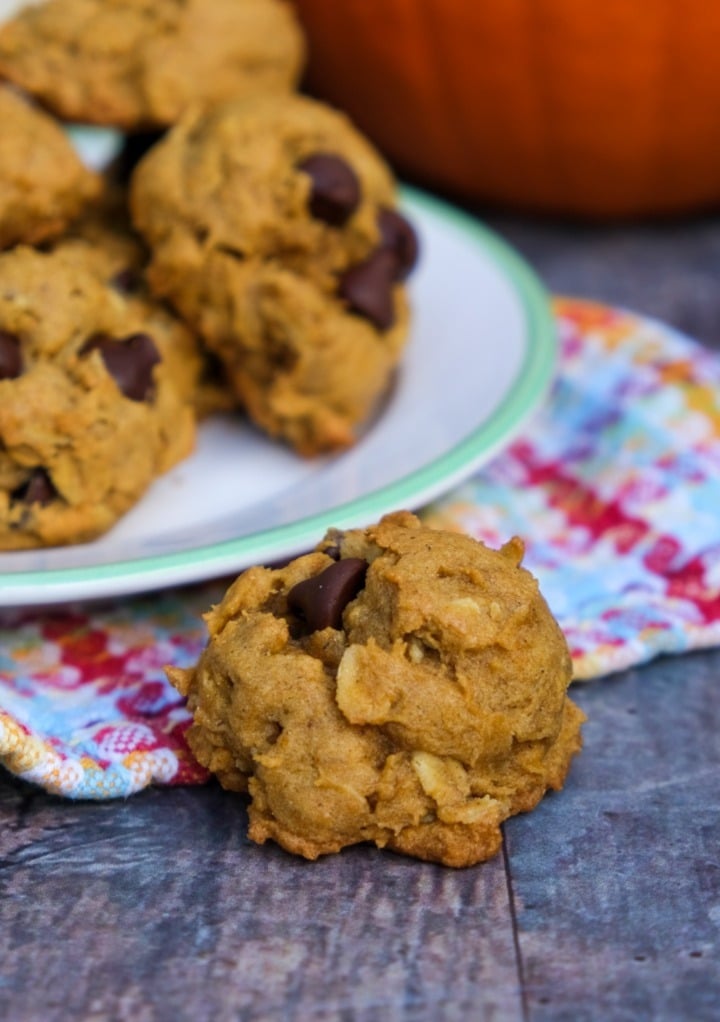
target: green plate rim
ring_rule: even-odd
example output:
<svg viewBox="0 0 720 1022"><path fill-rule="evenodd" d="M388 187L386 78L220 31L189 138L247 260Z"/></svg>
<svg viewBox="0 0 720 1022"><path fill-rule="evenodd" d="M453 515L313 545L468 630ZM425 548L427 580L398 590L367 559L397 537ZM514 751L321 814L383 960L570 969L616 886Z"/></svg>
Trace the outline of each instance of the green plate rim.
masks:
<svg viewBox="0 0 720 1022"><path fill-rule="evenodd" d="M370 522L390 509L418 507L439 496L486 461L508 440L542 401L554 377L557 355L557 336L548 293L525 259L489 228L469 214L439 198L407 185L400 187L401 204L424 211L448 223L486 251L513 286L524 312L528 336L527 352L516 381L489 418L452 449L410 473L370 493L324 511L279 526L226 541L189 548L182 551L87 566L20 572L0 572L0 605L26 605L136 593L215 578L232 573L235 564L252 554L253 562L266 563L315 544L329 526L349 527ZM2 591L8 586L15 594L14 602L2 604ZM18 598L33 591L32 602ZM43 589L42 599L36 598L38 587Z"/></svg>

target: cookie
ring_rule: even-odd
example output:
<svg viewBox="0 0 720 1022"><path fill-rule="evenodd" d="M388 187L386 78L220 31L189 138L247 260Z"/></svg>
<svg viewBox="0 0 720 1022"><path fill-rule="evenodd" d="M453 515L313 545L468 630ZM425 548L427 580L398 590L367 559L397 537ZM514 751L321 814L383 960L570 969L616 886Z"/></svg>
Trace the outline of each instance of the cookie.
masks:
<svg viewBox="0 0 720 1022"><path fill-rule="evenodd" d="M408 336L409 314L404 282L417 257L417 241L411 226L397 210L393 176L384 161L343 115L306 97L263 97L225 104L206 114L189 115L139 162L131 182L132 220L153 251L147 277L156 293L169 299L223 361L238 396L253 420L269 434L283 438L304 456L351 445L386 389Z"/></svg>
<svg viewBox="0 0 720 1022"><path fill-rule="evenodd" d="M83 165L64 131L50 116L32 106L8 87L0 85L0 123L2 127L2 158L0 162L0 248L4 249L19 243L35 244L61 233L67 226L99 192L100 184L97 176Z"/></svg>
<svg viewBox="0 0 720 1022"><path fill-rule="evenodd" d="M0 256L0 535L0 550L84 542L104 532L140 498L154 479L193 450L195 418L189 405L176 391L154 339L129 312L123 299L77 262L22 246Z"/></svg>
<svg viewBox="0 0 720 1022"><path fill-rule="evenodd" d="M232 410L237 404L219 361L166 303L154 297L145 283L144 273L148 258L147 248L132 228L127 210L127 197L124 189L106 180L101 201L76 221L66 233L49 247L95 275L105 284L112 288L127 306L124 313L137 331L150 333L162 356L166 372L180 396L191 404L199 419L212 413Z"/></svg>
<svg viewBox="0 0 720 1022"><path fill-rule="evenodd" d="M215 103L231 96L261 91L288 91L296 85L304 64L304 41L291 7L282 0L51 0L25 8L0 28L0 74L35 96L62 120L112 126L131 131L171 125L191 103Z"/></svg>
<svg viewBox="0 0 720 1022"><path fill-rule="evenodd" d="M186 698L194 719L186 735L193 753L228 789L250 792L250 837L261 844L270 838L289 851L312 859L362 841L459 868L494 856L501 844L500 823L512 814L532 809L548 789L561 789L572 758L580 749L583 714L566 695L572 669L567 645L531 574L521 566L522 543L514 539L498 552L467 536L430 529L409 512L396 512L365 530L331 531L315 551L274 570L257 566L243 573L206 617L210 640L193 669L168 668L169 679Z"/></svg>

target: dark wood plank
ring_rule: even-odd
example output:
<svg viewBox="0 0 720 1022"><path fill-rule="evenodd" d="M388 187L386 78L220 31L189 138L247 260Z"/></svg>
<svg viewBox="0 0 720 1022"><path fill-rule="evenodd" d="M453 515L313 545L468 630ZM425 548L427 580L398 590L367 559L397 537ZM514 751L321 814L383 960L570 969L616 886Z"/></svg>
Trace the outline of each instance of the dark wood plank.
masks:
<svg viewBox="0 0 720 1022"><path fill-rule="evenodd" d="M660 660L656 665L582 687L574 693L590 718L585 730L586 747L563 794L547 799L536 812L507 822L506 832L526 994L532 1021L599 1019L716 1022L720 1008L720 798L720 652Z"/></svg>
<svg viewBox="0 0 720 1022"><path fill-rule="evenodd" d="M522 1013L506 880L501 857L477 870L455 872L367 848L354 849L312 865L291 857L273 846L258 849L244 838L246 819L242 799L215 788L150 791L120 804L65 804L5 780L0 789L0 952L3 980L0 990L0 1017L7 1022L59 1022L68 1018L177 1020L182 1018L243 1019L409 1019L426 1022L481 1012L482 1017L520 1020Z"/></svg>

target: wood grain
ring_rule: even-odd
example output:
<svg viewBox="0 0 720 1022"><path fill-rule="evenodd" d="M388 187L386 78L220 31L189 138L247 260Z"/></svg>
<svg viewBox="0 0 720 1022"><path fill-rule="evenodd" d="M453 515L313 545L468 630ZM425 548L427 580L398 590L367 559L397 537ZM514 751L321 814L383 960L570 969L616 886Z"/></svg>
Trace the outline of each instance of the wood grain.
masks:
<svg viewBox="0 0 720 1022"><path fill-rule="evenodd" d="M720 1003L720 755L720 652L660 660L654 665L590 685L575 693L589 717L585 732L586 747L563 794L547 798L535 813L507 821L506 835L529 1014L533 1020L559 1019L668 1020L717 1020Z"/></svg>
<svg viewBox="0 0 720 1022"><path fill-rule="evenodd" d="M242 799L216 788L150 791L121 804L67 804L7 781L1 789L0 890L3 985L0 989L0 1016L4 1019L128 1018L305 1019L311 1005L313 1018L435 1018L449 987L458 1013L479 1009L502 1018L521 1018L516 956L508 905L508 890L501 857L479 870L454 872L362 847L314 865L292 858L273 846L258 848L245 840L246 818Z"/></svg>

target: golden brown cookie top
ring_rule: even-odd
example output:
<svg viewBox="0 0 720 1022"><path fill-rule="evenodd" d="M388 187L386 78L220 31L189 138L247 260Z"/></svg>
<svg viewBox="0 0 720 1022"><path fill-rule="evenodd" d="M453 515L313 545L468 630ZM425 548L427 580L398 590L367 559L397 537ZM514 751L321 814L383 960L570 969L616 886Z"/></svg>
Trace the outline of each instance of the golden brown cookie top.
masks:
<svg viewBox="0 0 720 1022"><path fill-rule="evenodd" d="M325 291L336 291L338 274L360 262L381 246L382 213L395 208L395 183L391 171L378 153L342 113L304 96L257 96L220 105L208 113L191 113L148 152L136 168L130 188L133 220L150 245L155 261L177 274L184 267L194 271L216 251L241 260L273 261L311 281Z"/></svg>
<svg viewBox="0 0 720 1022"><path fill-rule="evenodd" d="M194 420L188 401L178 394L159 344L119 296L77 261L22 246L0 255L0 478L0 548L9 549L86 541L104 531L139 498L154 478L191 451L194 438Z"/></svg>
<svg viewBox="0 0 720 1022"><path fill-rule="evenodd" d="M26 7L0 29L0 73L33 94L62 119L118 127L129 130L173 124L191 102L213 103L233 95L264 91L288 91L296 85L304 63L304 41L291 7L282 0L49 0L40 5Z"/></svg>
<svg viewBox="0 0 720 1022"><path fill-rule="evenodd" d="M261 843L270 837L287 849L311 858L364 840L452 866L468 865L493 855L500 846L500 823L511 814L532 808L548 788L561 788L572 757L579 749L582 714L565 695L572 671L567 646L532 576L521 566L522 544L515 540L495 552L467 536L428 529L408 512L398 512L367 528L329 534L317 550L277 569L253 568L241 575L207 617L210 640L195 670L168 672L187 700L195 721L188 734L193 752L227 787L250 791L250 836Z"/></svg>
<svg viewBox="0 0 720 1022"><path fill-rule="evenodd" d="M458 723L464 715L482 721L483 742L476 742L463 751L450 735L449 717L443 720L449 731L436 750L468 762L510 751L513 741L555 737L560 711L571 676L571 663L565 640L551 614L534 578L521 564L523 544L515 538L497 552L461 533L440 532L422 527L416 518L406 513L385 518L376 526L332 538L342 557L359 556L369 561L368 584L344 613L343 624L350 646L391 651L402 645L406 661L414 665L401 680L400 674L370 691L363 686L354 656L338 672L338 700L346 715L358 723L391 713L396 723L408 726L419 710L422 699L418 678L441 667L442 683L437 679L424 695L430 700L441 698L442 687L447 686L447 699L458 703ZM409 719L404 721L402 704Z"/></svg>
<svg viewBox="0 0 720 1022"><path fill-rule="evenodd" d="M0 122L2 133L2 158L0 162L0 248L6 248L18 243L34 244L59 234L99 192L100 186L97 176L84 166L64 131L50 116L32 105L7 86L0 86Z"/></svg>
<svg viewBox="0 0 720 1022"><path fill-rule="evenodd" d="M96 275L60 254L44 253L25 246L18 247L0 256L3 286L0 290L0 326L4 332L17 336L23 349L25 363L52 357L71 362L77 358L79 351L94 333L115 333L121 319L122 305L111 290L105 287Z"/></svg>

